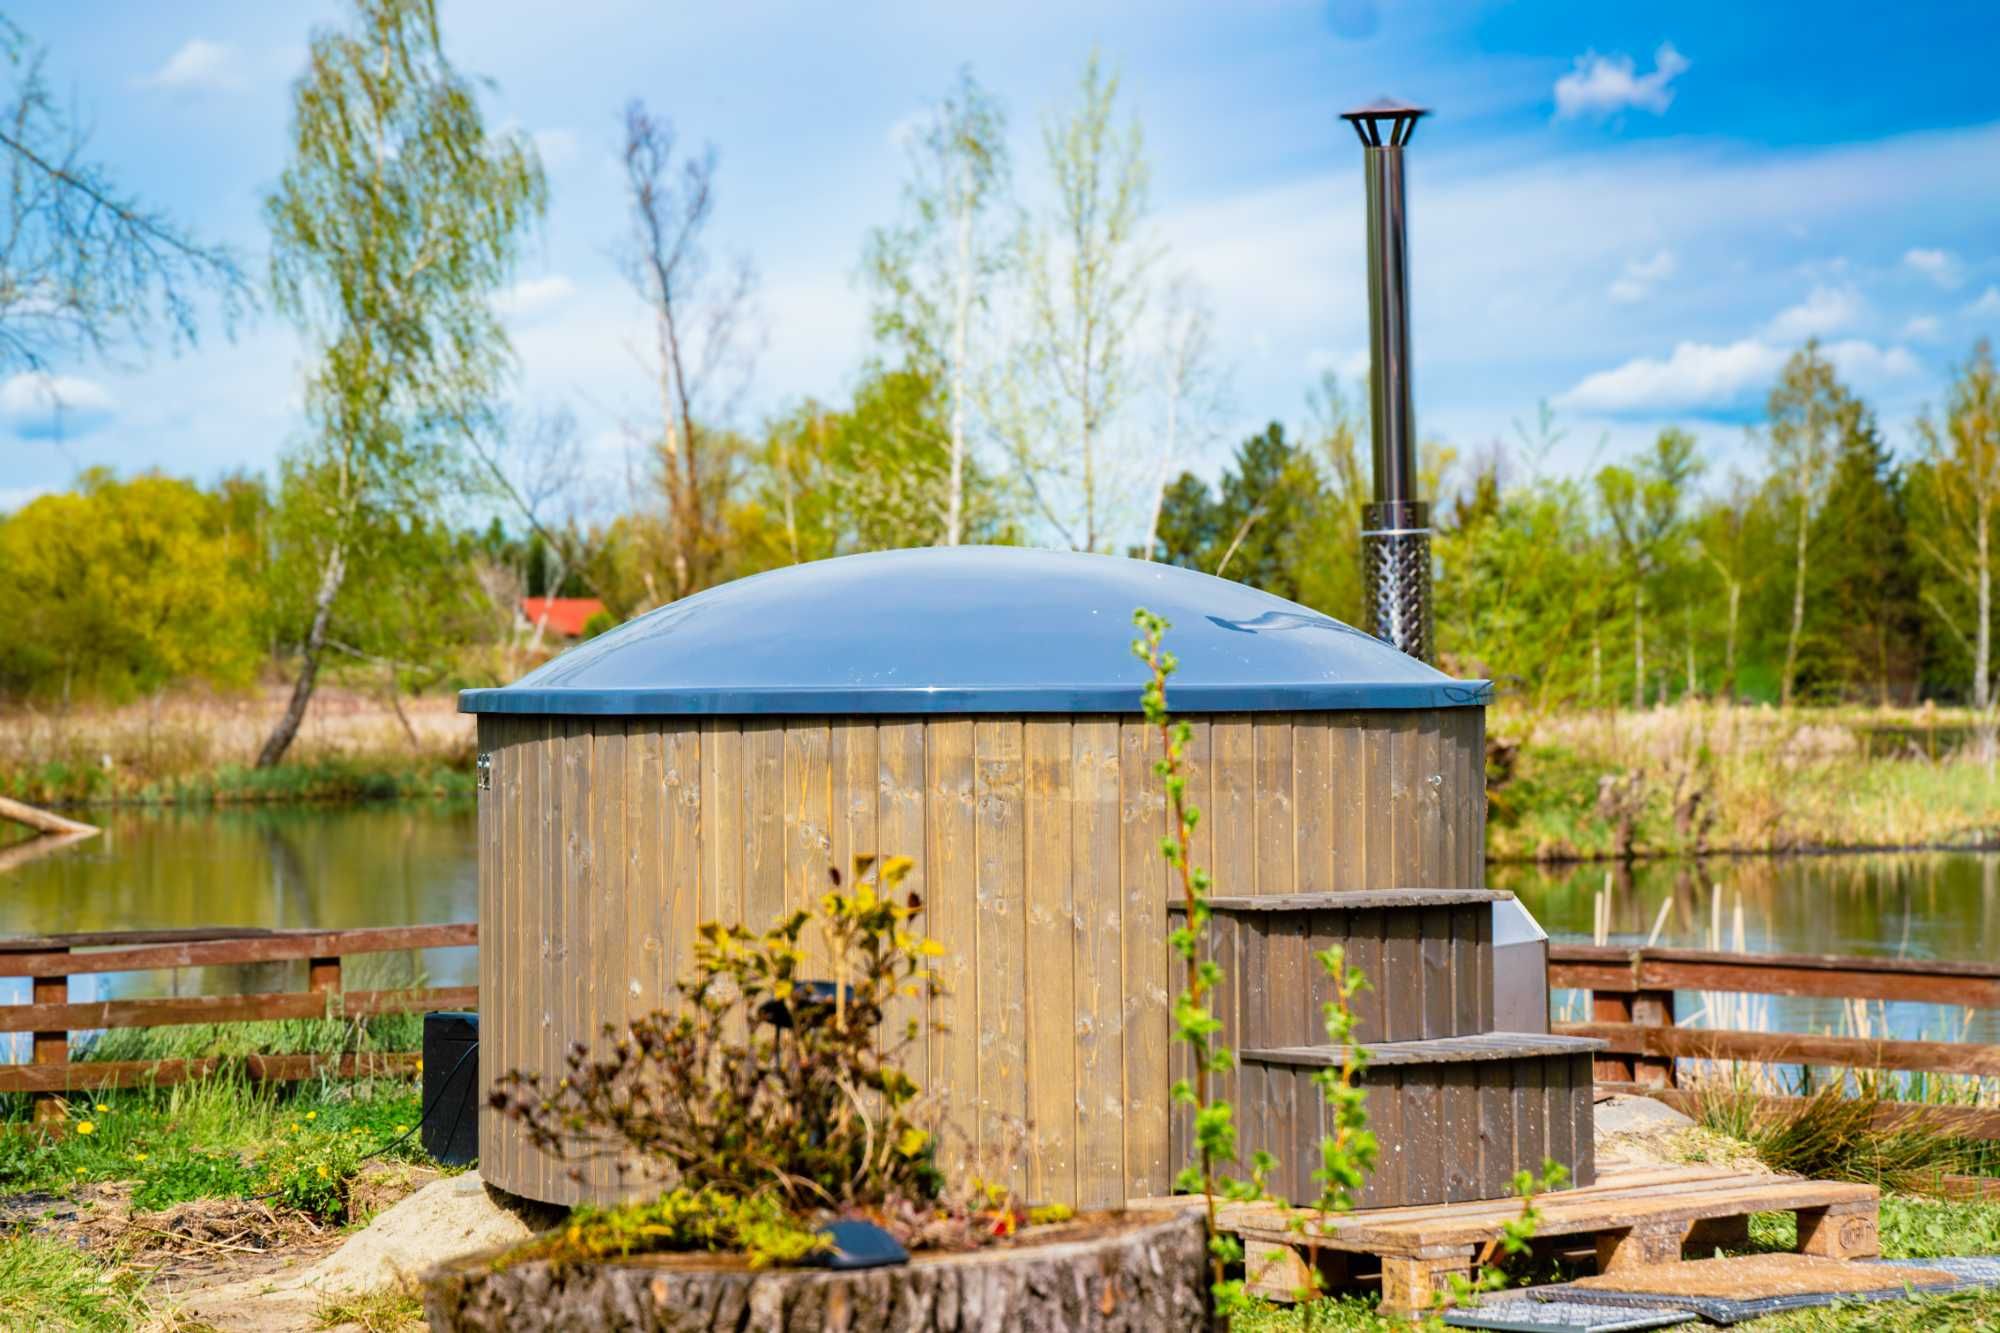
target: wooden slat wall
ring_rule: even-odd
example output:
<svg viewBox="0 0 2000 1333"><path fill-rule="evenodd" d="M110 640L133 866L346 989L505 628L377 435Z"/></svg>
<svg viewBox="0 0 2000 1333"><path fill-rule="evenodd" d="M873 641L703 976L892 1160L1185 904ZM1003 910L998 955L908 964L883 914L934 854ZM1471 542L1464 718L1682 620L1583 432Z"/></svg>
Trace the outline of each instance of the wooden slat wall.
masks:
<svg viewBox="0 0 2000 1333"><path fill-rule="evenodd" d="M1179 1159L1170 1137L1171 1001L1185 979L1166 948L1167 904L1180 896L1157 847L1170 825L1154 764L1159 737L1132 717L1084 716L857 718L481 718L480 742L494 763L480 818L484 993L482 1079L510 1068L559 1070L567 1043L671 1001L671 981L689 967L696 925L715 918L760 927L818 898L829 867L866 853L915 856L926 931L944 942L941 998L908 1062L913 1078L952 1113L940 1142L945 1165L1001 1173L1032 1198L1100 1205L1166 1192ZM1194 854L1224 895L1406 887L1479 887L1483 870L1483 716L1466 708L1439 713L1225 714L1193 718L1189 799L1203 811ZM1250 932L1239 926L1217 948L1227 976L1218 1011L1257 1009L1242 1022L1308 1031L1317 1015L1301 1011L1312 940L1305 932L1283 942L1280 978L1242 978ZM554 1202L611 1196L608 1174L579 1187L503 1124L482 1125L482 1162L495 1185ZM1411 991L1421 1006L1423 963L1455 972L1463 956L1424 959L1398 938L1351 950L1378 985L1364 1013ZM1412 951L1401 979L1379 975L1383 962ZM1233 1047L1255 1045L1248 1028L1224 1034ZM1302 1118L1286 1132L1306 1142L1312 1126Z"/></svg>

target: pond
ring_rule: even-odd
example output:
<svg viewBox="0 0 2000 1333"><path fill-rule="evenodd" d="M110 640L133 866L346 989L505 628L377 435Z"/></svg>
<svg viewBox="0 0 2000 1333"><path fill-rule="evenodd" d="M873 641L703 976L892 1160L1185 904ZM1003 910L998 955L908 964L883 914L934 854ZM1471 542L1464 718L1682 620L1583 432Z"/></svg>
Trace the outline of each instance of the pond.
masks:
<svg viewBox="0 0 2000 1333"><path fill-rule="evenodd" d="M104 812L105 835L0 876L0 935L220 925L333 928L472 920L476 912L475 811L471 801L340 807ZM1557 940L1590 940L1597 894L1608 893L1612 943L1643 944L1659 921L1659 944L1693 947L1736 947L1753 952L1853 953L1973 961L2000 959L2000 854L1927 852L1792 858L1727 858L1698 863L1648 862L1631 868L1492 866L1491 884L1517 893ZM1779 998L1755 1001L1750 1021L1774 1029L1852 1031L1856 1022L1884 1026L1891 1036L2000 1041L2000 1012L1943 1010L1931 1005L1872 1005L1862 1020L1836 1001ZM80 1001L120 995L298 987L304 983L273 967L198 975L144 974L76 980L72 997ZM366 984L391 984L419 975L440 986L476 981L473 951L459 949L380 959L362 972ZM26 982L0 980L0 1002L26 999ZM1705 1000L1689 995L1681 1012L1695 1013Z"/></svg>

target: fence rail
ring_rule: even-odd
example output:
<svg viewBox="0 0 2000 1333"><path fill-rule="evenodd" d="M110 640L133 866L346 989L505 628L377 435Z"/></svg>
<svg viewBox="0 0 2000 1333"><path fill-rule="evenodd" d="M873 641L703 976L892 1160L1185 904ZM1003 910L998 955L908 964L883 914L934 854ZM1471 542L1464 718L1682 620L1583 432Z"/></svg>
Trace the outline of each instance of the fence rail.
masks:
<svg viewBox="0 0 2000 1333"><path fill-rule="evenodd" d="M147 1061L70 1061L70 1035L81 1030L387 1014L478 1007L476 986L344 991L343 958L357 955L477 945L476 923L337 930L219 929L112 932L0 939L0 976L31 979L29 1003L0 1006L0 1032L32 1032L32 1061L0 1066L0 1093L34 1093L38 1119L60 1114L57 1095L75 1089L176 1083L212 1072L224 1063L214 1058ZM73 1003L67 993L71 976L272 962L305 961L307 990L238 995L183 996ZM242 1063L252 1077L279 1080L309 1079L324 1073L351 1076L410 1071L418 1059L412 1052L249 1056Z"/></svg>
<svg viewBox="0 0 2000 1333"><path fill-rule="evenodd" d="M2000 1045L1684 1027L1676 1025L1675 991L1714 991L1822 998L1905 1001L1974 1008L2000 1008L2000 965L1826 955L1772 954L1752 955L1700 950L1551 945L1549 986L1590 992L1590 1021L1555 1024L1558 1032L1601 1038L1610 1044L1596 1059L1595 1075L1599 1085L1627 1085L1657 1094L1676 1093L1678 1060L1703 1059L2000 1077ZM2000 1109L1925 1107L1895 1114L1919 1115L1971 1137L2000 1139Z"/></svg>

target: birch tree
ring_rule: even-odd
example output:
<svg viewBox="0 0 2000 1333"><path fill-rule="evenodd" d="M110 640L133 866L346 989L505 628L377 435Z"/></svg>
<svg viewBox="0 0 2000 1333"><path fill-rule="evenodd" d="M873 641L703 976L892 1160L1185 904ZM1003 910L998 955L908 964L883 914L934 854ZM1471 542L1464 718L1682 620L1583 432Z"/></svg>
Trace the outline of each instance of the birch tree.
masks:
<svg viewBox="0 0 2000 1333"><path fill-rule="evenodd" d="M545 178L533 146L522 133L488 136L471 79L454 69L442 52L433 0L352 0L345 27L314 32L305 72L293 87L292 159L264 207L272 235L272 287L277 308L300 325L312 362L304 392L310 439L286 462L285 495L310 589L299 637L301 665L286 709L258 754L260 768L278 763L292 742L310 701L345 585L368 544L434 512L444 492L464 480L464 445L486 414L513 355L491 300L511 275L521 237L546 206Z"/></svg>
<svg viewBox="0 0 2000 1333"><path fill-rule="evenodd" d="M1782 496L1792 528L1793 586L1780 689L1780 707L1792 706L1805 621L1811 530L1831 485L1842 434L1842 412L1850 396L1836 378L1833 366L1820 352L1816 341L1810 341L1788 359L1768 400L1767 452L1772 470L1772 482Z"/></svg>
<svg viewBox="0 0 2000 1333"><path fill-rule="evenodd" d="M939 543L956 546L964 540L967 524L967 474L973 427L971 416L975 387L987 362L993 295L1017 256L1005 112L965 68L950 93L934 106L907 143L909 175L904 187L904 218L895 226L874 231L867 242L863 269L877 293L873 316L875 335L900 350L905 368L944 387L947 407L945 486L939 505Z"/></svg>
<svg viewBox="0 0 2000 1333"><path fill-rule="evenodd" d="M1149 174L1141 129L1136 120L1118 124L1118 77L1105 72L1094 52L1083 74L1074 108L1045 122L1042 139L1054 204L1027 235L1023 247L1026 334L1002 389L999 422L1020 477L1036 510L1063 541L1078 550L1106 550L1121 502L1132 494L1131 478L1119 474L1112 434L1140 385L1132 342L1145 312L1154 253L1143 231L1148 206Z"/></svg>
<svg viewBox="0 0 2000 1333"><path fill-rule="evenodd" d="M1942 421L1926 414L1918 423L1924 458L1913 479L1921 520L1911 526L1914 538L1943 578L1944 587L1927 586L1924 600L1969 659L1971 703L1982 716L1983 745L1989 763L1996 757L1992 718L2000 699L1996 699L1993 656L1994 568L2000 536L2000 381L1990 343L1982 338L1953 380Z"/></svg>
<svg viewBox="0 0 2000 1333"><path fill-rule="evenodd" d="M1205 294L1192 277L1183 273L1168 285L1153 351L1161 419L1159 451L1147 529L1141 552L1145 559L1155 558L1162 506L1170 479L1185 463L1184 453L1198 449L1211 437L1224 395L1223 377L1216 362L1213 335L1213 313Z"/></svg>
<svg viewBox="0 0 2000 1333"><path fill-rule="evenodd" d="M680 154L674 127L634 99L625 110L623 164L633 234L624 258L629 278L649 308L653 323L656 385L659 399L658 477L666 502L667 561L671 598L681 598L712 583L722 556L721 510L728 491L731 438L717 423L727 418L750 370L755 274L746 260L715 266L704 240L713 217L716 156L712 146L695 155Z"/></svg>

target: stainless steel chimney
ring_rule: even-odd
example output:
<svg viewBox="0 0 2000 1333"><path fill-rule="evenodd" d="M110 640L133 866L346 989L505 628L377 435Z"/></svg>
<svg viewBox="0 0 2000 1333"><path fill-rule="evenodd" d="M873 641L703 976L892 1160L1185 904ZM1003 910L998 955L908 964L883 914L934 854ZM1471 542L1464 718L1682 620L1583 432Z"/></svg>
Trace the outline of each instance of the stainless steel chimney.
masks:
<svg viewBox="0 0 2000 1333"><path fill-rule="evenodd" d="M1342 114L1353 125L1363 145L1368 227L1367 246L1371 365L1371 418L1373 453L1373 501L1364 507L1361 533L1366 629L1403 652L1427 662L1434 658L1429 508L1418 496L1411 383L1406 214L1403 151L1426 110L1385 100Z"/></svg>

